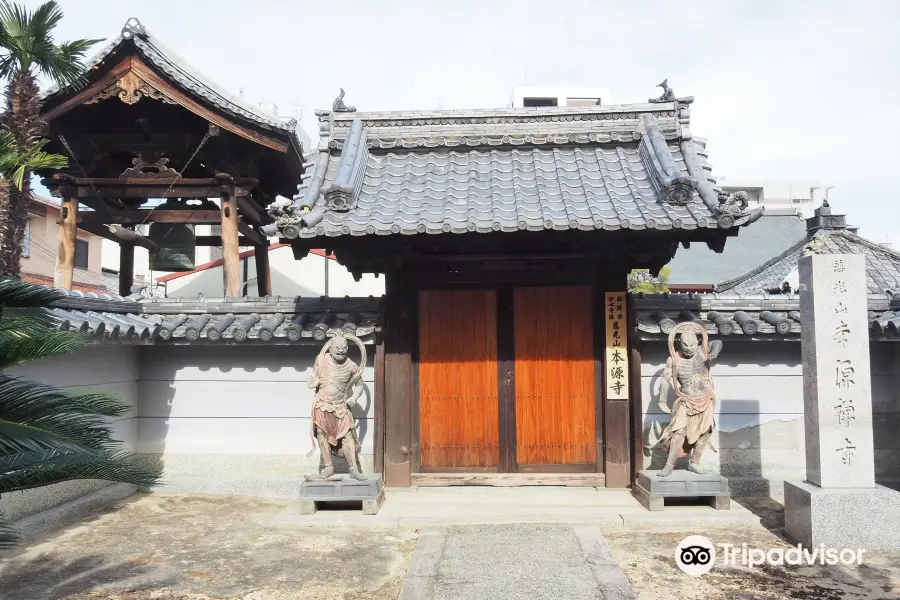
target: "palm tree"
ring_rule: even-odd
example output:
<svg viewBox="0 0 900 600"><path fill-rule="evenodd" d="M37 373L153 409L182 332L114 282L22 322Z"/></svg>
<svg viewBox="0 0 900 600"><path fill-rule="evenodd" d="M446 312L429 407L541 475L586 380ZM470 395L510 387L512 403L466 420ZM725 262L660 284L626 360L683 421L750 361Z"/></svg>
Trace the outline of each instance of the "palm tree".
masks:
<svg viewBox="0 0 900 600"><path fill-rule="evenodd" d="M3 371L24 362L72 353L88 343L88 339L79 333L56 331L54 317L43 308L64 296L60 291L47 287L31 285L12 277L0 278L0 494L33 488L76 479L99 479L148 487L159 483L162 468L140 455L122 450L120 442L113 440L108 418L124 415L131 407L106 394L65 390L8 375ZM0 548L11 547L19 540L18 534L0 514Z"/></svg>
<svg viewBox="0 0 900 600"><path fill-rule="evenodd" d="M27 172L39 169L63 169L69 164L64 156L46 153L42 150L49 140L40 140L29 150L23 153L19 152L16 142L11 133L7 131L0 131L0 241L6 238L12 226L12 207L10 201L10 184L16 192L22 189ZM0 273L18 273L21 254L21 240L18 245L7 248L0 248Z"/></svg>
<svg viewBox="0 0 900 600"><path fill-rule="evenodd" d="M81 39L57 44L53 37L53 31L64 15L56 1L45 2L32 12L22 6L2 0L0 4L0 77L7 79L4 126L11 133L19 152L26 153L37 145L45 125L40 116L40 101L37 76L42 75L62 87L76 85L83 81L86 69L82 61L87 50L99 40ZM31 198L30 183L30 169L25 168L20 188L10 192L7 211L8 225L0 242L0 265L5 273L18 275L20 250L24 236L28 204Z"/></svg>

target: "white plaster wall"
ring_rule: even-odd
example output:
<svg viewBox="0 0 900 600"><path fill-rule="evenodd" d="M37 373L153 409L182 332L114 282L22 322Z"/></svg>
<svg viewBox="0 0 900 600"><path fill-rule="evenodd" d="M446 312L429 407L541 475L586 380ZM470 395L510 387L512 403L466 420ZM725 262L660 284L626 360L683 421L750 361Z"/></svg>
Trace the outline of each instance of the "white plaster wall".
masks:
<svg viewBox="0 0 900 600"><path fill-rule="evenodd" d="M309 433L313 393L305 384L319 346L267 347L249 347L182 346L178 347L141 347L140 354L138 429L138 449L142 452L158 455L165 465L165 489L182 491L282 496L292 495L303 474L319 469L319 452L309 459L305 456L313 448ZM360 463L365 471L371 472L374 430L374 348L370 347L368 363L363 375L365 392L353 411L361 444ZM351 358L357 359L355 350L351 348Z"/></svg>
<svg viewBox="0 0 900 600"><path fill-rule="evenodd" d="M729 477L734 495L781 495L784 479L805 480L804 406L799 342L766 343L729 341L726 337L723 352L713 367L718 407L713 443L719 451L708 450L703 454L702 467L716 470ZM895 487L900 481L900 444L895 433L900 425L900 395L897 390L897 367L894 344L876 343L871 347L877 478L881 484ZM657 402L661 378L668 353L665 341L645 342L642 348L642 391L645 459L644 468L660 468L666 459L660 449L651 450L669 419L658 407ZM669 407L675 397L670 394Z"/></svg>
<svg viewBox="0 0 900 600"><path fill-rule="evenodd" d="M115 345L87 347L73 355L50 358L25 364L8 370L6 374L22 377L63 388L107 392L133 407L131 411L113 420L112 428L115 439L121 440L125 449L136 450L137 432L137 409L138 403L137 384L138 368L136 347ZM0 499L0 511L8 518L15 520L53 507L109 485L106 481L82 480L57 484L14 494L4 494Z"/></svg>

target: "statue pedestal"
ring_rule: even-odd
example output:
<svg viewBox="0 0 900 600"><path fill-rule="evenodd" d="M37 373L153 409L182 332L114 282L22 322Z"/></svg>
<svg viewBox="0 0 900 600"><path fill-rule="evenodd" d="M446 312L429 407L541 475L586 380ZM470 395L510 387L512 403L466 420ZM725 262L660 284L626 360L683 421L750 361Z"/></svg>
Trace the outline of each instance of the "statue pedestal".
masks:
<svg viewBox="0 0 900 600"><path fill-rule="evenodd" d="M340 477L335 477L325 480L306 480L301 483L299 493L301 515L313 515L317 509L317 503L338 503L361 502L363 515L373 515L377 514L384 500L384 492L381 474L366 474L364 480L356 480L347 475Z"/></svg>
<svg viewBox="0 0 900 600"><path fill-rule="evenodd" d="M900 511L900 492L878 485L868 488L823 488L807 482L784 481L785 533L790 541L811 548L824 544L826 548L861 548L872 551L897 552L900 548L900 530L896 516Z"/></svg>
<svg viewBox="0 0 900 600"><path fill-rule="evenodd" d="M709 498L711 506L717 510L728 510L730 506L730 492L727 478L715 473L699 474L684 470L676 470L670 475L664 478L656 476L659 470L642 470L634 487L633 493L636 499L646 508L651 511L663 510L665 498Z"/></svg>

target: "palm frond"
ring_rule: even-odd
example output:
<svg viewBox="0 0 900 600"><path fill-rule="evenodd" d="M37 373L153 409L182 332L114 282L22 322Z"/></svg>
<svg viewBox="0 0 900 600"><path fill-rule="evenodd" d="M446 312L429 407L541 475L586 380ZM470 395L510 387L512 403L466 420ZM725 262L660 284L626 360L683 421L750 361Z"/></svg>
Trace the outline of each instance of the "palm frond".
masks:
<svg viewBox="0 0 900 600"><path fill-rule="evenodd" d="M0 277L0 305L10 307L40 307L47 306L58 300L67 297L62 291L47 287L30 284L14 277Z"/></svg>
<svg viewBox="0 0 900 600"><path fill-rule="evenodd" d="M27 21L30 35L35 39L52 39L52 30L56 27L63 17L63 11L55 0L50 0L40 5L32 14Z"/></svg>
<svg viewBox="0 0 900 600"><path fill-rule="evenodd" d="M50 58L41 62L41 70L49 75L63 87L80 87L86 80L88 71L83 61L87 51L92 46L104 40L100 39L79 39L62 43L55 48Z"/></svg>
<svg viewBox="0 0 900 600"><path fill-rule="evenodd" d="M0 376L0 453L28 451L43 449L67 449L74 445L95 449L111 449L118 444L113 438L108 417L125 415L132 408L106 394L80 392L76 390L68 391L24 379Z"/></svg>
<svg viewBox="0 0 900 600"><path fill-rule="evenodd" d="M42 307L16 308L3 307L0 303L0 335L8 331L21 331L29 335L42 335L48 331L57 330L64 319L57 313Z"/></svg>
<svg viewBox="0 0 900 600"><path fill-rule="evenodd" d="M3 0L0 4L0 48L6 49L7 55L0 62L0 76L9 76L16 72L31 71L33 67L47 75L56 83L63 87L77 84L83 81L87 70L83 62L86 51L101 39L82 39L56 44L53 35L53 31L63 18L63 12L58 3L52 0L42 4L31 13L23 6Z"/></svg>
<svg viewBox="0 0 900 600"><path fill-rule="evenodd" d="M36 328L43 332L39 335L23 334L21 329L7 328L9 324L4 321L4 325L0 330L0 372L10 367L34 360L70 354L87 345L89 339L80 333L64 331L54 331L43 328Z"/></svg>
<svg viewBox="0 0 900 600"><path fill-rule="evenodd" d="M48 153L41 150L50 140L43 139L36 142L30 149L23 153L18 153L11 155L7 154L0 158L0 170L3 174L17 189L21 190L26 172L31 172L43 169L62 169L68 167L68 158L62 155Z"/></svg>
<svg viewBox="0 0 900 600"><path fill-rule="evenodd" d="M3 0L0 4L0 46L6 50L11 58L8 64L8 69L3 71L0 75L7 77L16 71L25 71L31 68L33 42L29 30L29 23L31 19L31 13L23 6Z"/></svg>
<svg viewBox="0 0 900 600"><path fill-rule="evenodd" d="M21 540L21 534L11 526L9 522L0 513L0 549L7 549L15 547Z"/></svg>
<svg viewBox="0 0 900 600"><path fill-rule="evenodd" d="M83 449L78 451L46 453L38 460L36 452L30 456L22 456L18 464L6 469L0 469L0 494L39 487L76 479L97 479L131 484L146 487L158 484L161 478L162 469L160 464L145 456L125 451L97 451Z"/></svg>

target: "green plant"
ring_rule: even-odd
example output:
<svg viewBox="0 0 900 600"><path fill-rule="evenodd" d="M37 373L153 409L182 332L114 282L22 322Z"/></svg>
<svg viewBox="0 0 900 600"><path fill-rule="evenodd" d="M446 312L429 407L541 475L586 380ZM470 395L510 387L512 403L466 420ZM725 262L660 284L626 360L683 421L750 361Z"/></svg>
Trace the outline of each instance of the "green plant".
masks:
<svg viewBox="0 0 900 600"><path fill-rule="evenodd" d="M45 2L32 12L23 6L3 0L0 4L0 77L7 79L6 108L3 118L4 129L10 132L16 148L23 158L37 159L37 155L28 155L37 147L38 153L44 143L39 139L45 126L40 114L40 99L37 78L39 74L61 87L76 86L84 81L86 70L83 60L86 51L99 40L83 39L60 43L54 40L53 31L63 17L63 12L55 1ZM18 275L20 270L20 257L27 217L27 208L31 199L30 176L35 165L23 160L24 168L15 176L21 182L0 201L4 225L0 239L0 270L7 274Z"/></svg>
<svg viewBox="0 0 900 600"><path fill-rule="evenodd" d="M628 291L632 292L655 293L662 293L668 291L667 283L671 275L671 269L665 265L656 277L652 276L648 269L638 269L632 270L628 277Z"/></svg>
<svg viewBox="0 0 900 600"><path fill-rule="evenodd" d="M141 455L120 449L122 443L113 439L109 418L121 416L131 409L128 405L104 393L65 390L7 374L5 370L25 362L72 353L88 343L88 339L80 333L56 331L55 318L43 308L63 296L58 290L25 283L15 277L0 278L0 494L9 493L76 479L99 479L147 487L159 483L162 468ZM0 549L17 543L18 534L0 514Z"/></svg>

